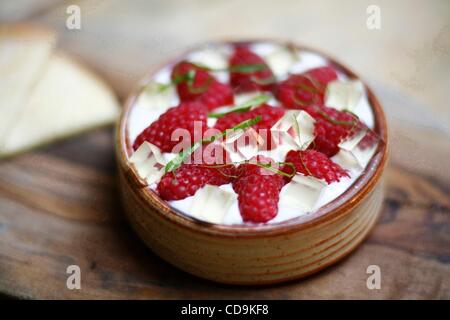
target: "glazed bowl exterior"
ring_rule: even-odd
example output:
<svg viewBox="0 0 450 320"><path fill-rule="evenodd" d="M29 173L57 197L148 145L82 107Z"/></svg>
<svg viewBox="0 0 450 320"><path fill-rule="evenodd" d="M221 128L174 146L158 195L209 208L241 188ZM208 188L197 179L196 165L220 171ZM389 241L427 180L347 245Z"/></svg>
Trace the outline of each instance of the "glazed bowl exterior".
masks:
<svg viewBox="0 0 450 320"><path fill-rule="evenodd" d="M382 140L374 156L369 163L365 171L348 190L336 199L312 214L304 215L284 222L255 226L238 225L234 226L213 224L195 219L173 209L142 181L128 161L132 151L131 144L127 137L127 123L129 112L141 91L137 89L127 100L117 127L116 140L116 154L121 196L127 218L135 231L148 247L165 260L185 271L200 277L223 283L246 285L256 285L276 283L304 277L330 266L346 256L360 244L375 224L383 202L383 181L382 177L387 158L387 126L385 116L380 104L371 90L365 85L367 95L375 116L375 130ZM358 78L353 72L335 60L319 52L323 56L333 65L351 78ZM303 50L316 51L289 43L287 45ZM142 81L145 82L152 78L152 72ZM174 61L181 59L183 55Z"/></svg>

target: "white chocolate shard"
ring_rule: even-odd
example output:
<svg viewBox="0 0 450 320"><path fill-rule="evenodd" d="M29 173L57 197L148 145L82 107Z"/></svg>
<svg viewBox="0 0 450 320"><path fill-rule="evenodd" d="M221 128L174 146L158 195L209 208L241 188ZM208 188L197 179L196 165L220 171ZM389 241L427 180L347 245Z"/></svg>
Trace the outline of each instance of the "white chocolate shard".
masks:
<svg viewBox="0 0 450 320"><path fill-rule="evenodd" d="M343 168L347 170L355 171L359 171L362 169L355 157L349 152L341 149L337 154L332 157L332 161L339 165Z"/></svg>
<svg viewBox="0 0 450 320"><path fill-rule="evenodd" d="M231 162L235 163L244 161L246 158L243 154L237 151L233 145L234 144L227 144L223 143L223 146L230 158Z"/></svg>
<svg viewBox="0 0 450 320"><path fill-rule="evenodd" d="M255 156L257 156L260 148L264 143L264 140L262 136L252 128L249 128L245 130L239 130L228 135L226 137L222 144L224 148L229 154L232 162L239 162L250 159Z"/></svg>
<svg viewBox="0 0 450 320"><path fill-rule="evenodd" d="M325 98L325 104L326 106L335 108L339 110L353 110L354 108L359 102L363 95L364 91L364 87L361 81L357 80L343 81L336 80L328 83Z"/></svg>
<svg viewBox="0 0 450 320"><path fill-rule="evenodd" d="M240 153L233 150L230 150L225 147L229 155L231 162L236 163L241 162L245 160L246 160L244 156Z"/></svg>
<svg viewBox="0 0 450 320"><path fill-rule="evenodd" d="M244 156L239 152L236 150L235 145L235 141L241 137L244 133L244 130L238 130L229 134L228 134L222 142L222 144L224 148L228 153L232 162L240 162L244 160L245 160Z"/></svg>
<svg viewBox="0 0 450 320"><path fill-rule="evenodd" d="M196 64L210 68L216 70L225 70L228 66L227 54L224 50L220 50L217 48L205 48L205 49L198 51L192 53L188 58L189 61Z"/></svg>
<svg viewBox="0 0 450 320"><path fill-rule="evenodd" d="M187 60L193 63L210 69L217 79L222 82L229 82L228 63L228 57L231 52L231 48L225 46L208 45L202 49L191 53L187 56Z"/></svg>
<svg viewBox="0 0 450 320"><path fill-rule="evenodd" d="M177 105L178 101L176 91L174 86L170 85L163 84L153 81L152 81L144 85L142 94L138 97L137 104L141 104L147 108L147 109L154 110L154 109L165 110L174 105Z"/></svg>
<svg viewBox="0 0 450 320"><path fill-rule="evenodd" d="M309 145L315 138L314 133L315 123L315 119L308 114L308 113L304 111L300 111L299 115L296 118L297 125L293 128L297 131L296 132L298 138L297 142L302 149L302 150L306 149Z"/></svg>
<svg viewBox="0 0 450 320"><path fill-rule="evenodd" d="M156 162L160 163L161 164L165 164L165 160L159 148L151 143L147 142L149 141L144 141L138 149L134 152L130 158L130 162L134 163L139 162L145 161L146 160L150 157L152 156L156 158Z"/></svg>
<svg viewBox="0 0 450 320"><path fill-rule="evenodd" d="M314 129L315 119L306 112L304 111L290 110L285 112L285 115L270 129L275 142L278 144L287 144L294 150L305 150L314 139Z"/></svg>
<svg viewBox="0 0 450 320"><path fill-rule="evenodd" d="M282 77L286 76L292 66L299 60L299 56L296 52L289 48L285 47L282 47L276 50L265 56L265 60L273 72L277 77Z"/></svg>
<svg viewBox="0 0 450 320"><path fill-rule="evenodd" d="M346 169L350 169L354 168L359 169L364 169L372 157L378 145L379 141L375 134L373 134L369 128L363 128L355 134L348 138L344 140L338 145L340 149L338 153L335 157L337 162ZM372 134L372 137L368 138L368 134Z"/></svg>
<svg viewBox="0 0 450 320"><path fill-rule="evenodd" d="M310 176L306 176L301 174L296 174L292 179L282 190L280 196L280 206L303 209L303 210L310 211L314 209L324 189L328 184L324 181Z"/></svg>
<svg viewBox="0 0 450 320"><path fill-rule="evenodd" d="M251 143L256 145L260 145L264 144L264 139L257 131L250 127L244 133L250 137L250 141Z"/></svg>
<svg viewBox="0 0 450 320"><path fill-rule="evenodd" d="M361 141L366 135L367 131L367 129L363 129L359 131L358 132L347 139L344 139L338 146L342 149L348 151L350 151L354 149Z"/></svg>
<svg viewBox="0 0 450 320"><path fill-rule="evenodd" d="M53 31L42 28L34 28L23 25L5 25L0 26L0 110L1 114L0 121L0 148L8 136L9 132L13 129L25 107L30 93L40 80L47 64L50 59L56 40L56 35Z"/></svg>
<svg viewBox="0 0 450 320"><path fill-rule="evenodd" d="M193 197L189 212L193 216L206 221L214 223L222 223L225 216L235 202L237 202L237 195L233 192L226 191L216 186L207 185L196 192Z"/></svg>
<svg viewBox="0 0 450 320"><path fill-rule="evenodd" d="M235 131L228 131L226 135L224 141L226 144L230 144L234 142L242 136L245 132L245 130L241 129L239 129Z"/></svg>
<svg viewBox="0 0 450 320"><path fill-rule="evenodd" d="M21 91L24 95L19 114L15 114L13 118L9 118L7 109L0 108L2 116L0 118L7 117L9 119L6 134L0 137L0 157L8 156L95 128L112 123L117 120L120 113L120 108L113 91L100 79L89 70L80 65L64 54L58 52L53 54L45 64L44 68L39 71L34 85L26 91ZM7 103L10 99L3 100L0 93L0 104ZM0 128L4 120L0 121ZM18 108L18 104L13 106Z"/></svg>
<svg viewBox="0 0 450 320"><path fill-rule="evenodd" d="M258 146L257 146L253 144L248 144L246 145L238 146L237 151L241 156L242 159L244 160L248 160L256 156L257 156L258 152Z"/></svg>
<svg viewBox="0 0 450 320"><path fill-rule="evenodd" d="M159 148L156 146L146 141L141 144L141 145L132 155L129 160L134 166L139 176L143 179L149 184L157 182L164 174L164 167L166 162Z"/></svg>

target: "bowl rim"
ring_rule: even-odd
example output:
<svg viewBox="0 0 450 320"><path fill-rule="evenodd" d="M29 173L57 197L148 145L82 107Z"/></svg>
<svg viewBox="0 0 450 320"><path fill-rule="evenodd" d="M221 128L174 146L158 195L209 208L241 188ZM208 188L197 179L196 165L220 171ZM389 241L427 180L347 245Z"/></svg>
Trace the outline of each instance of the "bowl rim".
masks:
<svg viewBox="0 0 450 320"><path fill-rule="evenodd" d="M183 51L179 54L152 68L141 80L125 101L124 106L116 126L116 158L119 168L124 174L126 181L132 185L138 200L154 214L183 228L205 235L231 237L247 237L251 238L284 235L303 230L320 226L336 219L348 213L366 197L374 188L381 176L386 165L388 156L388 131L386 117L381 104L369 86L354 72L335 58L316 49L306 46L297 44L288 40L278 40L263 38L254 38L243 40L226 40L209 41L192 46ZM275 223L251 225L229 225L212 223L197 219L169 206L167 202L161 199L138 175L128 161L132 151L127 132L128 116L130 111L143 89L144 84L148 83L156 72L168 65L173 64L182 59L195 50L212 45L229 45L262 43L272 43L318 54L326 59L328 63L337 68L351 79L358 79L363 83L370 104L374 113L375 123L374 131L378 133L380 142L372 158L367 165L366 169L350 187L334 200L310 214L304 215Z"/></svg>

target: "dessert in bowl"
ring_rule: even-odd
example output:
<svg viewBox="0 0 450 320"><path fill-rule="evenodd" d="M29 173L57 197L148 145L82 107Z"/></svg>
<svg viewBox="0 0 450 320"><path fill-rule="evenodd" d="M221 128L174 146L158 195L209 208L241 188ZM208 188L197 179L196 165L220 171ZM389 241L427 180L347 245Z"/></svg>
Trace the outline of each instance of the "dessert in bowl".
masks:
<svg viewBox="0 0 450 320"><path fill-rule="evenodd" d="M382 109L372 92L347 68L322 54L290 44L266 41L212 43L195 48L147 76L137 91L128 99L118 128L117 141L117 154L122 197L127 215L133 227L150 248L162 257L182 269L201 277L225 283L246 284L261 284L279 282L308 275L336 262L359 244L374 224L382 203L382 174L387 155L387 128Z"/></svg>

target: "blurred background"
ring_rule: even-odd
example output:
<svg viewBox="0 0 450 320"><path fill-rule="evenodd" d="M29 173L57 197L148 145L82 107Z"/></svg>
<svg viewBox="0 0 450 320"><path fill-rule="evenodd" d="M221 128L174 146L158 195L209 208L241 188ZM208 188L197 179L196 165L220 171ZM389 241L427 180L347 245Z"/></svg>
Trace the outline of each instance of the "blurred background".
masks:
<svg viewBox="0 0 450 320"><path fill-rule="evenodd" d="M289 40L326 52L351 68L375 90L389 118L391 160L386 172L386 197L381 218L372 234L356 252L340 264L306 280L268 288L235 288L219 286L190 276L168 265L145 248L124 222L117 194L112 128L101 129L0 162L0 293L13 297L52 298L271 298L277 299L326 298L431 298L450 298L450 137L450 0L357 0L324 1L207 0L180 1L158 0L99 0L95 1L55 0L1 0L0 5L0 22L33 22L53 27L59 32L58 47L79 59L103 76L122 101L146 72L193 45L215 39L279 38ZM84 273L83 290L65 290L65 268L72 263L80 265ZM366 267L374 263L381 266L383 273L382 291L366 289ZM68 8L74 5L80 7L81 29L67 29ZM379 11L379 28L371 29L367 23L374 11L367 10L373 4Z"/></svg>
<svg viewBox="0 0 450 320"><path fill-rule="evenodd" d="M122 101L147 71L188 48L204 41L219 39L277 38L290 40L324 51L352 68L361 78L369 83L378 95L389 117L394 161L403 161L410 170L419 170L432 174L443 174L450 181L450 171L445 163L429 164L423 154L438 153L437 157L446 157L450 132L450 108L448 104L450 83L450 2L446 0L423 1L419 0L371 0L313 1L291 0L278 1L252 0L243 1L233 0L188 1L146 0L123 1L119 0L78 1L72 0L19 0L0 2L0 22L27 21L35 22L54 27L59 33L59 47L86 63L106 79ZM68 29L67 24L73 4L80 9L80 29ZM373 16L370 5L375 6L379 13L379 26L374 29L367 26Z"/></svg>
<svg viewBox="0 0 450 320"><path fill-rule="evenodd" d="M425 1L421 0L369 0L315 1L215 0L203 1L133 0L129 1L113 0L82 1L40 0L0 1L0 18L1 22L24 20L40 22L54 27L60 31L60 47L80 56L107 77L121 96L125 96L133 85L145 71L185 48L207 40L229 38L273 37L292 40L327 52L351 67L365 79L382 83L386 87L401 91L427 106L428 110L450 126L450 112L448 104L448 90L450 86L450 2L446 0ZM67 7L74 4L81 8L81 30L70 30L66 29ZM381 18L380 29L367 29L368 5L375 5L380 8Z"/></svg>

